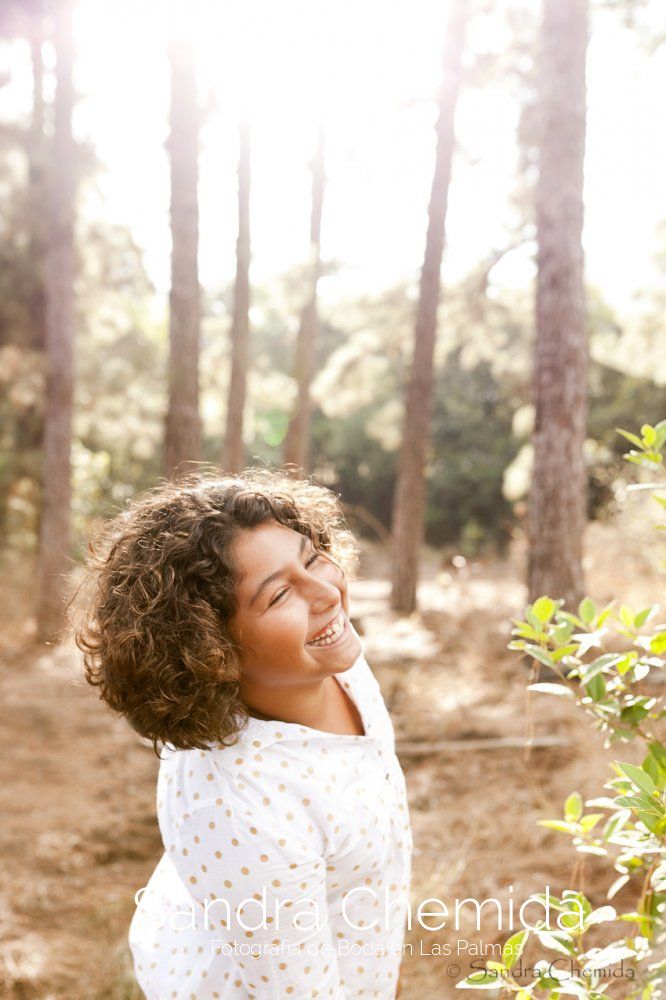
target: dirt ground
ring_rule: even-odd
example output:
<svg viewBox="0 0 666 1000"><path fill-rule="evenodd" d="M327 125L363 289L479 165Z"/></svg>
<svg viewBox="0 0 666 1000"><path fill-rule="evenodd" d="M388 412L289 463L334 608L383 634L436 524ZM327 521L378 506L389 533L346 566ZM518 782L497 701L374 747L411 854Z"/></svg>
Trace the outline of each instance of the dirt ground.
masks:
<svg viewBox="0 0 666 1000"><path fill-rule="evenodd" d="M581 710L560 698L526 694L527 666L507 648L512 618L523 613L525 546L518 539L506 559L455 565L442 553L426 552L417 614L407 620L389 612L386 553L368 544L359 579L351 584L350 609L392 715L398 741L457 740L460 748L428 755L400 755L407 781L414 838L412 905L433 896L447 903L451 917L445 929L430 933L414 924L403 961L401 1000L449 999L479 994L454 989L474 959L508 937L509 902L513 898L516 929L520 904L534 893L580 887L600 906L616 874L605 859L575 854L567 837L535 825L538 818L561 818L563 799L575 788L585 797L602 795L610 759L636 760L638 748L625 745L607 750ZM0 995L11 1000L142 1000L134 981L127 941L135 891L146 883L163 850L155 816L156 757L122 720L113 717L81 677L79 655L72 646L38 647L32 639L34 623L26 614L31 593L26 560L5 565L1 620L2 660L0 710L5 751L0 762L1 849L4 860L0 889ZM613 524L589 524L584 548L588 592L601 603L616 597L638 608L664 599L664 575L659 564L666 552L637 516L647 502L631 499ZM469 740L502 736L524 737L529 718L537 736L558 735L566 745L531 750L469 748ZM499 899L506 924L498 929L496 912L486 905L480 933L473 929L469 907L459 929L453 925L454 900ZM612 901L617 908L630 908L636 900L629 886ZM592 943L604 945L619 925L603 925ZM626 980L603 986L617 1000L625 996ZM525 965L545 955L531 946Z"/></svg>

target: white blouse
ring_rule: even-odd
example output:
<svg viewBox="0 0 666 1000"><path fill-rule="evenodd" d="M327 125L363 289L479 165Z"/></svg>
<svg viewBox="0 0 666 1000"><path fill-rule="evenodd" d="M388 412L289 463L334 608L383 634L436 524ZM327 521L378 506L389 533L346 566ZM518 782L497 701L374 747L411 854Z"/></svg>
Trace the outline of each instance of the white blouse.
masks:
<svg viewBox="0 0 666 1000"><path fill-rule="evenodd" d="M403 772L396 756L393 727L377 682L362 651L351 668L335 676L360 710L365 736L333 734L295 723L250 719L233 747L212 746L207 751L163 749L157 785L157 814L165 850L144 891L140 891L128 936L136 977L148 1000L211 1000L215 998L292 998L395 998L402 954L411 880L412 838Z"/></svg>

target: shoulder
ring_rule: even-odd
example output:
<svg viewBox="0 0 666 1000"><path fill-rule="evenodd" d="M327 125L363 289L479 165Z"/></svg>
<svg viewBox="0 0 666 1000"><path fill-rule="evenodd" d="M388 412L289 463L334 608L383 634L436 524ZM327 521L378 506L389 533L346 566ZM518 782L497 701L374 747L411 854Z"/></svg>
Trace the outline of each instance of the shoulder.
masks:
<svg viewBox="0 0 666 1000"><path fill-rule="evenodd" d="M159 824L165 842L173 842L184 829L215 827L236 831L233 835L240 839L272 836L275 840L294 838L308 842L316 849L324 848L325 830L317 820L324 805L315 741L290 738L286 736L258 749L251 741L241 740L235 746L201 751L177 751L161 761L158 782L157 807Z"/></svg>

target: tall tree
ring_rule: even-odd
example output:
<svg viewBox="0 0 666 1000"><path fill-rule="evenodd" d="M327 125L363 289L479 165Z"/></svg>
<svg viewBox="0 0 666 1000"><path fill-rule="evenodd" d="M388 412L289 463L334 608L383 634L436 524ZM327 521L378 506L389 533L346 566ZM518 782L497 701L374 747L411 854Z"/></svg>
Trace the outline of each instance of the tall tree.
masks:
<svg viewBox="0 0 666 1000"><path fill-rule="evenodd" d="M251 151L250 120L244 115L241 119L239 131L238 192L238 232L236 252L236 270L231 338L231 367L227 414L223 467L228 472L238 472L243 466L245 459L243 439L243 421L246 393L249 328L250 286L249 278L251 250L250 227Z"/></svg>
<svg viewBox="0 0 666 1000"><path fill-rule="evenodd" d="M72 78L73 48L71 16L73 0L59 0L54 6L54 36L57 61L53 140L49 182L49 211L45 274L46 288L46 356L47 370L43 456L43 493L38 556L39 589L37 607L37 634L40 639L47 639L59 631L63 623L64 607L62 599L66 572L69 567L71 476L70 456L72 429L75 252L74 243L75 182L76 164L71 122L74 97Z"/></svg>
<svg viewBox="0 0 666 1000"><path fill-rule="evenodd" d="M448 197L455 140L454 120L461 80L465 33L469 15L469 0L453 0L443 51L442 80L437 116L435 164L430 197L425 253L422 268L415 326L413 355L406 394L405 418L392 511L392 578L391 609L408 614L415 610L420 546L423 540L425 504L425 472L431 429L431 404L433 388L433 361L437 322Z"/></svg>
<svg viewBox="0 0 666 1000"><path fill-rule="evenodd" d="M573 611L584 593L582 549L587 510L587 474L583 448L586 434L588 401L587 392L588 351L582 239L583 217L583 175L586 122L586 89L585 74L588 33L588 0L544 0L539 69L539 168L536 195L537 242L536 331L533 368L533 397L535 412L533 472L528 507L528 586L530 602L543 593L564 598L566 606Z"/></svg>
<svg viewBox="0 0 666 1000"><path fill-rule="evenodd" d="M301 314L295 353L294 376L297 386L297 396L294 412L289 423L284 445L283 461L306 471L309 463L311 411L311 384L313 380L318 329L317 290L322 269L321 262L321 230L325 181L325 125L323 119L319 124L314 153L311 162L312 185L311 190L310 248L306 296Z"/></svg>
<svg viewBox="0 0 666 1000"><path fill-rule="evenodd" d="M198 269L198 236L199 232L198 183L199 112L198 108L195 58L192 42L185 34L173 35L169 45L171 77L170 132L167 144L170 161L171 193L170 217L172 242L169 337L170 344L168 402L166 425L165 454L166 476L174 476L189 471L188 464L200 461L202 432L199 405L200 295Z"/></svg>
<svg viewBox="0 0 666 1000"><path fill-rule="evenodd" d="M45 310L44 267L45 244L44 221L41 207L44 203L46 162L45 111L43 88L44 68L42 50L44 39L44 0L32 0L26 9L26 17L31 56L33 95L32 115L28 140L28 170L30 218L30 253L36 269L35 287L31 299L31 317L37 336L37 346L43 349L45 338Z"/></svg>

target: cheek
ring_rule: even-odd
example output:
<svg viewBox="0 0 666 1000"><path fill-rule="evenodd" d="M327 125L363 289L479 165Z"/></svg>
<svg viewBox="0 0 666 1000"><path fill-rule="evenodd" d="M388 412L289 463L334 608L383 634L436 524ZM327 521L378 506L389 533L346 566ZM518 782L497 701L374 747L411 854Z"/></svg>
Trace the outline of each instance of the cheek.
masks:
<svg viewBox="0 0 666 1000"><path fill-rule="evenodd" d="M302 647L308 634L309 616L308 606L304 602L293 598L283 607L277 606L262 622L260 628L255 629L255 636L256 642L252 644L263 653L270 653L273 657L278 656L281 650L293 650L294 646Z"/></svg>

